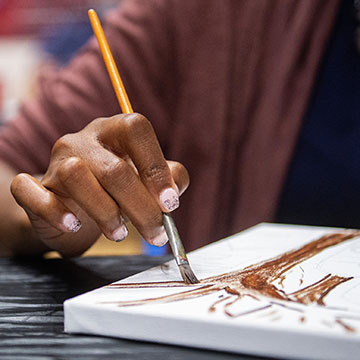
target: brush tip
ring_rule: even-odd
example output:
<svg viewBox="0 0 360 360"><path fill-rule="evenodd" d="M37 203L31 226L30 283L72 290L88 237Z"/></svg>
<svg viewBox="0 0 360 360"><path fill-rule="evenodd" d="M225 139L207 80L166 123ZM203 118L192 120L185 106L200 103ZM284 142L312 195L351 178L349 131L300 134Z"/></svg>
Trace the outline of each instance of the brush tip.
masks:
<svg viewBox="0 0 360 360"><path fill-rule="evenodd" d="M181 275L183 279L186 284L196 284L200 282L195 275L190 266L191 265L185 264L181 264L179 267L181 274Z"/></svg>

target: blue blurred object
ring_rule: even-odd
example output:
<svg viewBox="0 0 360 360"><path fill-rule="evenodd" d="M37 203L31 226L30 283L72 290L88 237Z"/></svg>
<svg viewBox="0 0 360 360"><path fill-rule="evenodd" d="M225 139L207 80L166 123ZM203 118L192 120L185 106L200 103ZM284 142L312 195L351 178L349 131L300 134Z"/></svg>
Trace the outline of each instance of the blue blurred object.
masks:
<svg viewBox="0 0 360 360"><path fill-rule="evenodd" d="M142 243L142 248L143 254L151 256L159 256L166 255L168 252L168 244L165 245L161 247L157 247L153 245L151 245L142 238L141 237Z"/></svg>
<svg viewBox="0 0 360 360"><path fill-rule="evenodd" d="M90 25L88 21L84 22L80 22L68 24L64 24L53 29L51 36L47 37L44 43L43 47L44 51L48 53L53 59L61 65L66 65L70 61L73 56L86 42L92 35L92 30Z"/></svg>

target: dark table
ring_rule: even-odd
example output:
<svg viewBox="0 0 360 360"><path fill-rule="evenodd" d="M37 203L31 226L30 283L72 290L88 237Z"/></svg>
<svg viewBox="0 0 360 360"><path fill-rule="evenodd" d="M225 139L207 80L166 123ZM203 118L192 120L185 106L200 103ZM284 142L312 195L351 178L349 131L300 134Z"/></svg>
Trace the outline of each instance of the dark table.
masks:
<svg viewBox="0 0 360 360"><path fill-rule="evenodd" d="M71 335L63 332L63 301L69 298L160 264L166 261L169 257L123 256L117 257L86 257L73 260L51 259L16 259L0 258L0 359L111 359L165 359L169 360L186 359L214 360L219 359L261 359L253 357L173 346L93 336L77 335Z"/></svg>

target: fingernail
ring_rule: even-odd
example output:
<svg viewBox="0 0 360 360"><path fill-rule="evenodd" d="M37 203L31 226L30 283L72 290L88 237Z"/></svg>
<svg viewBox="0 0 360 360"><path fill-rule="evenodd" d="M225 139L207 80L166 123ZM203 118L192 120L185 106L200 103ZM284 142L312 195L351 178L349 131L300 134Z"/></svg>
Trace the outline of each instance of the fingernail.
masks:
<svg viewBox="0 0 360 360"><path fill-rule="evenodd" d="M123 224L117 228L112 234L112 237L115 242L120 242L124 240L128 234L128 230L125 224Z"/></svg>
<svg viewBox="0 0 360 360"><path fill-rule="evenodd" d="M66 228L70 231L73 232L77 232L81 227L81 223L79 219L77 217L70 213L67 214L63 216L63 223Z"/></svg>
<svg viewBox="0 0 360 360"><path fill-rule="evenodd" d="M163 226L161 232L161 233L155 237L150 240L154 246L160 247L164 245L168 242L168 238L165 230Z"/></svg>
<svg viewBox="0 0 360 360"><path fill-rule="evenodd" d="M179 197L177 193L174 189L170 188L166 188L168 189L163 190L160 195L160 201L166 210L171 211L172 211L179 207Z"/></svg>

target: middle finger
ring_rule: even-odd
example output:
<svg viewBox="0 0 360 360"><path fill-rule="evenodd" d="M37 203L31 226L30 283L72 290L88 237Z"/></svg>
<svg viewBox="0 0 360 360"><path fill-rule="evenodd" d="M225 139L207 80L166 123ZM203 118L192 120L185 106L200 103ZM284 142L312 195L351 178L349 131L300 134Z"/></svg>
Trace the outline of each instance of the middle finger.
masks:
<svg viewBox="0 0 360 360"><path fill-rule="evenodd" d="M110 195L120 207L122 212L126 215L141 234L147 241L155 245L160 246L167 242L167 237L162 222L162 213L158 204L129 164L123 159L118 157L111 152L100 146L96 152L98 161L92 161L88 165L98 181L101 185ZM101 166L97 163L101 160Z"/></svg>

